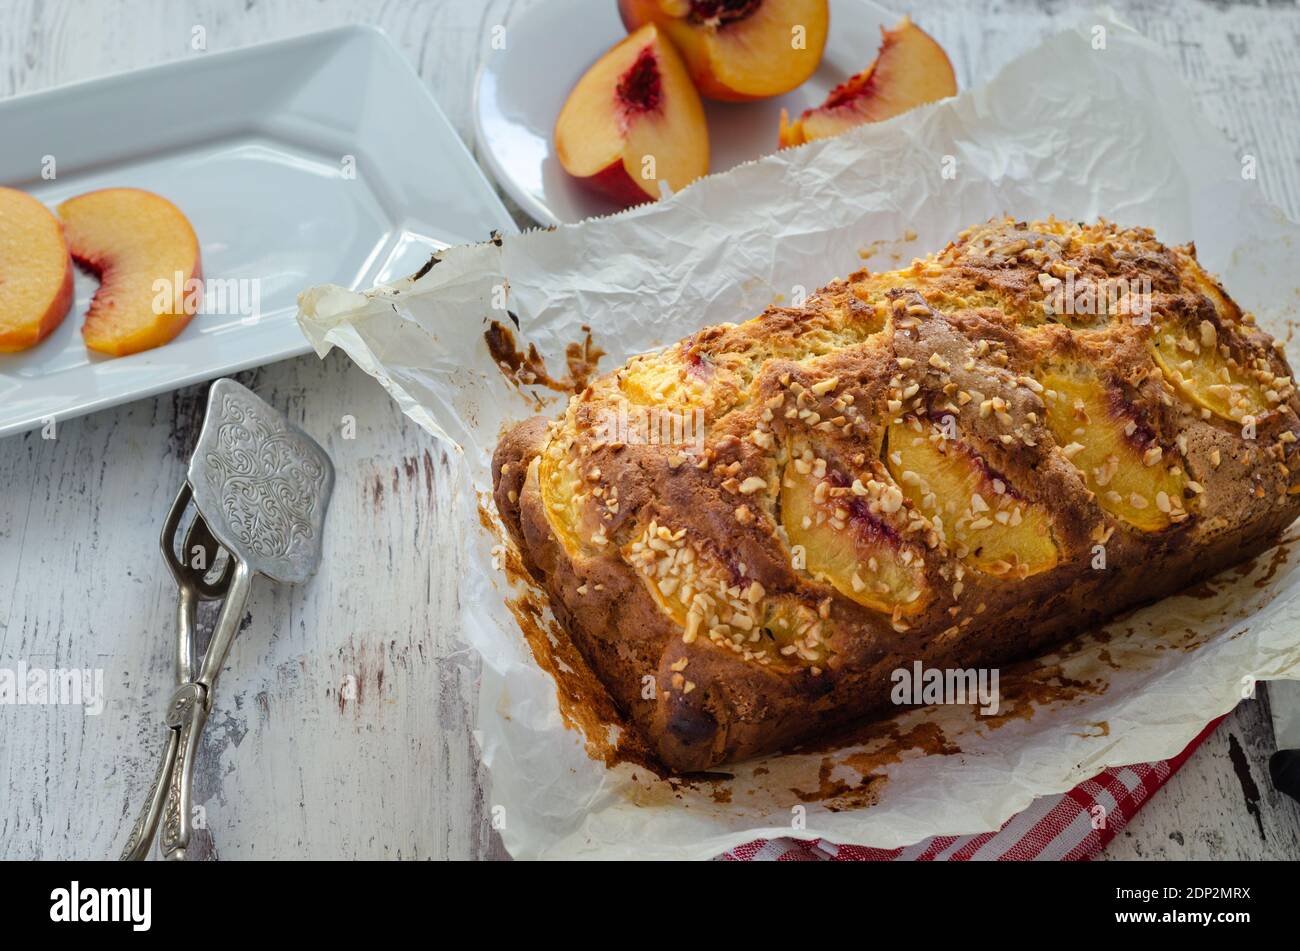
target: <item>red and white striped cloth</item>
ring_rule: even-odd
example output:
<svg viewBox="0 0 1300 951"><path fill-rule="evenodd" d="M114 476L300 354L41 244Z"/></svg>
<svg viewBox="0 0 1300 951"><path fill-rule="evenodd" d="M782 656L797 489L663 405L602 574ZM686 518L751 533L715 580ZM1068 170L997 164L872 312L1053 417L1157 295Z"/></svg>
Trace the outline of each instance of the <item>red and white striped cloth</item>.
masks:
<svg viewBox="0 0 1300 951"><path fill-rule="evenodd" d="M1209 724L1182 752L1169 760L1107 769L1060 796L1037 799L1030 807L1008 820L999 831L967 836L936 836L902 849L883 849L851 845L838 845L821 839L805 840L786 838L753 841L724 854L721 858L736 861L855 861L1086 860L1097 854L1176 771L1221 721L1222 717ZM1104 815L1105 823L1094 829L1094 814Z"/></svg>

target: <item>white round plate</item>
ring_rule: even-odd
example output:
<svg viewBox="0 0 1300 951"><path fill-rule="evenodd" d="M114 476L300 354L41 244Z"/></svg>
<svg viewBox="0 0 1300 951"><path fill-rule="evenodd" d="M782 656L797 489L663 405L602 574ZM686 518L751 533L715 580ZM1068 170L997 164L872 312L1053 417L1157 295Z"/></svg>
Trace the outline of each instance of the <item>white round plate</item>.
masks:
<svg viewBox="0 0 1300 951"><path fill-rule="evenodd" d="M567 223L620 210L617 205L581 187L563 171L553 152L552 127L569 92L586 69L626 34L615 0L550 0L529 6L508 21L501 35L503 49L488 49L476 83L475 122L480 155L504 190L529 214L543 224ZM709 130L712 174L776 151L780 111L784 106L792 116L821 103L833 87L869 65L880 46L880 26L892 27L900 18L865 0L830 0L831 24L822 61L814 75L794 91L776 98L740 104L704 100Z"/></svg>

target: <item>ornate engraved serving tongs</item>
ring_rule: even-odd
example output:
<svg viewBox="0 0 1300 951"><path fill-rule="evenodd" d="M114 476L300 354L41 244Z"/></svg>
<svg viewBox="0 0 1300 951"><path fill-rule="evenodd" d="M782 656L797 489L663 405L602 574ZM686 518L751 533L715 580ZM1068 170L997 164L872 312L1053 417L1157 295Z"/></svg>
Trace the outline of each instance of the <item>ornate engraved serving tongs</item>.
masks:
<svg viewBox="0 0 1300 951"><path fill-rule="evenodd" d="M160 851L166 859L183 859L193 831L192 800L193 769L202 731L211 708L215 683L243 617L253 575L261 573L280 583L301 583L313 574L320 560L322 527L333 485L333 467L322 447L242 385L223 378L212 385L203 428L182 487L167 518L159 543L178 587L176 686L166 711L167 743L149 794L121 856L125 860L145 859L161 820ZM195 637L196 604L200 600L221 600L218 617L200 660ZM177 545L187 510L195 510L178 555ZM212 578L222 552L227 555L224 567Z"/></svg>

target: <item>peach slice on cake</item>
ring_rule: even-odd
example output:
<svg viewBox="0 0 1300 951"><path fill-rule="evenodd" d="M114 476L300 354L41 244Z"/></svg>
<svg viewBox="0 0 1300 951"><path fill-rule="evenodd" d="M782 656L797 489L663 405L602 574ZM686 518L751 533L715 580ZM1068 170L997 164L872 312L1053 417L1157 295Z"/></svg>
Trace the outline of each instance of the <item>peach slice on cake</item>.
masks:
<svg viewBox="0 0 1300 951"><path fill-rule="evenodd" d="M581 507L584 501L583 480L576 461L571 457L569 441L557 438L551 440L531 465L537 466L538 486L547 519L556 536L571 557L584 549L581 526L583 513Z"/></svg>
<svg viewBox="0 0 1300 951"><path fill-rule="evenodd" d="M1166 454L1153 433L1127 408L1121 393L1086 371L1059 369L1038 377L1045 390L1046 422L1063 453L1080 472L1088 489L1095 494L1099 505L1110 514L1142 531L1155 532L1186 518L1184 495L1186 478L1179 460Z"/></svg>
<svg viewBox="0 0 1300 951"><path fill-rule="evenodd" d="M695 84L703 96L724 101L745 101L781 95L799 86L814 73L821 59L827 35L829 20L828 0L619 0L620 13L629 31L652 22L662 29L682 54Z"/></svg>
<svg viewBox="0 0 1300 951"><path fill-rule="evenodd" d="M893 117L919 105L956 95L957 85L952 65L941 46L905 16L893 30L882 29L883 41L877 57L867 68L836 87L821 106L806 111L792 123L783 109L778 144L783 148L837 135L852 127Z"/></svg>
<svg viewBox="0 0 1300 951"><path fill-rule="evenodd" d="M907 541L889 516L901 508L902 496L897 487L873 484L874 492L861 482L826 469L824 462L811 459L809 451L787 465L781 486L781 518L792 546L802 546L803 568L813 577L831 584L844 596L870 609L906 616L923 608L929 601L921 547Z"/></svg>
<svg viewBox="0 0 1300 951"><path fill-rule="evenodd" d="M1222 340L1214 324L1203 320L1194 332L1175 322L1162 325L1154 338L1154 358L1166 377L1189 402L1229 421L1240 423L1247 417L1257 418L1271 410L1262 387L1237 360L1229 344Z"/></svg>
<svg viewBox="0 0 1300 951"><path fill-rule="evenodd" d="M815 665L824 663L831 654L832 621L821 617L818 611L791 595L775 595L764 598L761 634L763 641L769 640L776 655L791 661L800 661Z"/></svg>
<svg viewBox="0 0 1300 951"><path fill-rule="evenodd" d="M709 154L708 137L702 103L677 52L654 25L646 25L604 54L581 78L570 93L556 121L554 136L557 157L565 171L587 186L626 206L660 198L660 181L677 191L708 172Z"/></svg>
<svg viewBox="0 0 1300 951"><path fill-rule="evenodd" d="M889 470L911 503L932 523L949 548L975 569L988 574L1022 578L1054 567L1059 559L1058 549L1053 537L1050 510L1020 495L1005 477L993 470L975 449L960 439L948 439L939 427L912 416L889 424L885 456Z"/></svg>
<svg viewBox="0 0 1300 951"><path fill-rule="evenodd" d="M73 258L100 277L101 285L92 301L81 332L88 349L116 356L152 349L175 338L195 313L202 293L194 291L201 278L200 248L191 224L175 205L154 193L132 188L111 188L86 193L63 202L58 208Z"/></svg>
<svg viewBox="0 0 1300 951"><path fill-rule="evenodd" d="M66 316L73 298L72 263L59 220L41 203L23 192L0 187L0 352L15 352L29 348L48 335Z"/></svg>

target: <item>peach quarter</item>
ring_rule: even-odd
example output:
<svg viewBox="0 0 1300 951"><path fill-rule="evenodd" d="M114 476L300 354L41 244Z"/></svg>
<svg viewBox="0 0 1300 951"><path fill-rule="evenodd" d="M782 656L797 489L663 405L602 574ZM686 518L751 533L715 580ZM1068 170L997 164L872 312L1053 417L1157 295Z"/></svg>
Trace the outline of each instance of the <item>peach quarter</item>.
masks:
<svg viewBox="0 0 1300 951"><path fill-rule="evenodd" d="M708 171L709 151L707 130L701 101L678 54L653 24L638 29L602 56L579 80L566 101L557 120L554 135L556 154L563 168L584 185L625 206L660 198L660 181L677 191Z"/></svg>
<svg viewBox="0 0 1300 951"><path fill-rule="evenodd" d="M920 105L955 95L958 87L952 65L942 47L907 17L891 30L882 29L882 45L876 58L867 68L836 87L821 106L805 111L794 122L782 111L778 145L783 148L837 135L852 127L893 117Z"/></svg>

